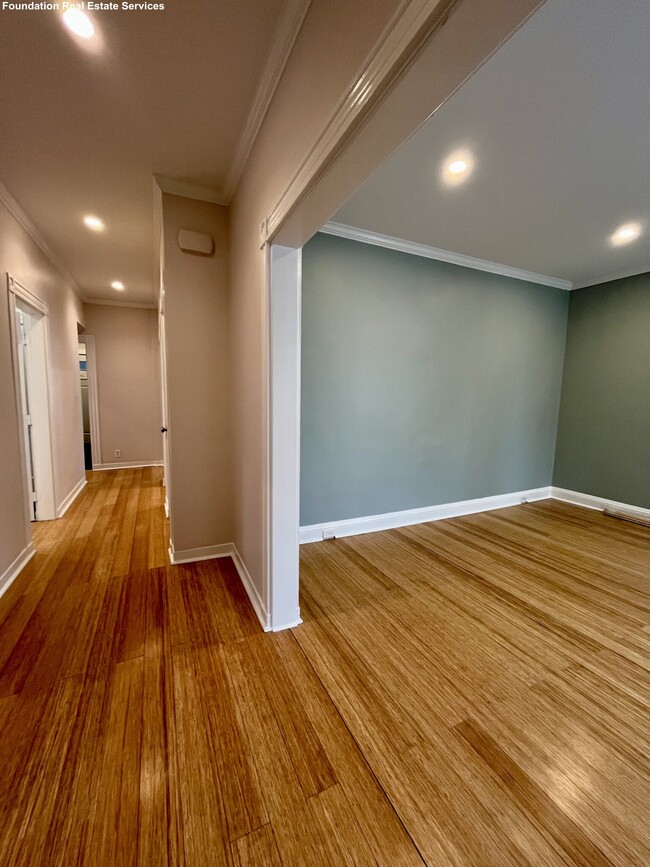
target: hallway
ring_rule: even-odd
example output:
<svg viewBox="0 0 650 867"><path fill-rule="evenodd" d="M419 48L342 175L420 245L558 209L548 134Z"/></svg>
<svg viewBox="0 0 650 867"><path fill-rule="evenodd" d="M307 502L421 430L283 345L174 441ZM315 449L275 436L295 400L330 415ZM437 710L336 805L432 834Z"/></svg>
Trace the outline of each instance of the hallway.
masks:
<svg viewBox="0 0 650 867"><path fill-rule="evenodd" d="M367 823L381 843L388 863L422 863L291 633L264 635L230 559L173 567L168 564L160 468L145 469L88 473L88 485L62 520L34 525L37 554L0 601L0 749L2 822L0 865L116 867L279 863L278 845L288 864L339 863ZM356 828L332 769L339 763L338 777L357 800L355 810L372 811ZM300 679L302 700L289 699L293 681Z"/></svg>
<svg viewBox="0 0 650 867"><path fill-rule="evenodd" d="M582 509L549 502L302 547L303 626L290 632L264 635L229 558L176 567L168 566L160 468L88 473L88 486L61 520L34 526L37 554L0 601L0 750L2 823L0 865L114 867L379 864L492 865L643 865L649 855L644 829L647 800L647 579L649 530Z"/></svg>

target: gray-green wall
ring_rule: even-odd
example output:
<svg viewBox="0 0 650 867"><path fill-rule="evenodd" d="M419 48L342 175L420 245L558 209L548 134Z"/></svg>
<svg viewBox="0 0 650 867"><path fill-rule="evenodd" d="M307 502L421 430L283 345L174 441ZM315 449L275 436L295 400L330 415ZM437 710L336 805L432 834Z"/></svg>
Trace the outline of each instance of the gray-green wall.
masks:
<svg viewBox="0 0 650 867"><path fill-rule="evenodd" d="M553 485L575 491L650 509L650 274L644 274L571 292L564 375Z"/></svg>
<svg viewBox="0 0 650 867"><path fill-rule="evenodd" d="M303 249L301 490L301 525L358 517L531 489L551 485L562 375L569 293L559 290L320 234Z"/></svg>

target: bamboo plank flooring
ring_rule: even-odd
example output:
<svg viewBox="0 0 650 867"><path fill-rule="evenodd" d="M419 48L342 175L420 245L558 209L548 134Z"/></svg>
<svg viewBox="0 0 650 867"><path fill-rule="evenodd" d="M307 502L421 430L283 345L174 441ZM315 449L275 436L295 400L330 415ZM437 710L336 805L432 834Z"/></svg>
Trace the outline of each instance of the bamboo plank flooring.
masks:
<svg viewBox="0 0 650 867"><path fill-rule="evenodd" d="M61 520L34 526L37 554L0 601L0 859L1 867L273 867L277 865L486 865L568 865L650 865L648 806L650 802L648 643L650 639L650 529L557 502L545 502L398 530L303 546L301 553L301 627L286 633L263 634L230 559L169 567L160 469L151 468L88 474L88 486Z"/></svg>

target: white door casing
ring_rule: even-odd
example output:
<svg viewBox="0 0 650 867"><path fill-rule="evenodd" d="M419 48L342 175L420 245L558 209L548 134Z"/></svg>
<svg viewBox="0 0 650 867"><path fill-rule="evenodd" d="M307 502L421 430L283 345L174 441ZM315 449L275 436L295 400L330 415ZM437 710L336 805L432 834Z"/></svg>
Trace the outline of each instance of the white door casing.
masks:
<svg viewBox="0 0 650 867"><path fill-rule="evenodd" d="M162 403L161 433L163 440L163 484L165 488L165 514L169 518L171 497L170 490L170 445L168 427L168 400L167 377L166 337L165 314L165 297L164 288L161 287L159 308L158 331L160 350Z"/></svg>
<svg viewBox="0 0 650 867"><path fill-rule="evenodd" d="M25 510L27 520L50 520L56 518L56 498L51 421L51 397L49 379L49 322L47 305L9 275L7 280L16 405L18 416L21 421L20 451L23 470ZM26 422L24 410L25 402L28 406L27 438L25 428ZM19 334L18 314L21 314L23 328ZM32 476L37 499L32 498ZM28 539L31 534L27 527Z"/></svg>

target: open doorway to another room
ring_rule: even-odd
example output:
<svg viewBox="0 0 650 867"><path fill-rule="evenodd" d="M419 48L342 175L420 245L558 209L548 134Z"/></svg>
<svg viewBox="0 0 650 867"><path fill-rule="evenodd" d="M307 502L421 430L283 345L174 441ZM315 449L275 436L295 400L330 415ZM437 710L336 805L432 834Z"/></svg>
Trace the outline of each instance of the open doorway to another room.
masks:
<svg viewBox="0 0 650 867"><path fill-rule="evenodd" d="M101 463L101 450L99 430L99 418L94 336L80 332L78 340L78 349L80 380L83 427L84 465L86 471L92 471L95 465Z"/></svg>
<svg viewBox="0 0 650 867"><path fill-rule="evenodd" d="M483 65L446 99L311 237L306 237L329 201L336 171L347 178L374 153L370 119L327 171L330 176L273 235L268 250L269 476L267 586L272 628L285 628L299 621L299 544L394 529L551 498L647 518L648 499L645 396L647 341L640 337L649 281L647 190L641 184L643 157L635 146L644 136L619 136L633 121L615 94L629 94L627 105L642 102L641 76L617 61L623 45L640 64L638 9L630 3L624 17L604 3L587 29L582 5L549 0ZM404 104L429 93L433 75L418 77L427 48L402 81ZM398 87L385 100L380 112L390 119ZM611 155L617 148L626 154L611 170ZM540 80L544 82L543 112L537 100ZM539 147L553 129L553 147Z"/></svg>
<svg viewBox="0 0 650 867"><path fill-rule="evenodd" d="M83 444L84 450L84 469L87 471L93 469L93 459L90 426L88 383L87 348L86 343L80 339L78 345L82 411Z"/></svg>

